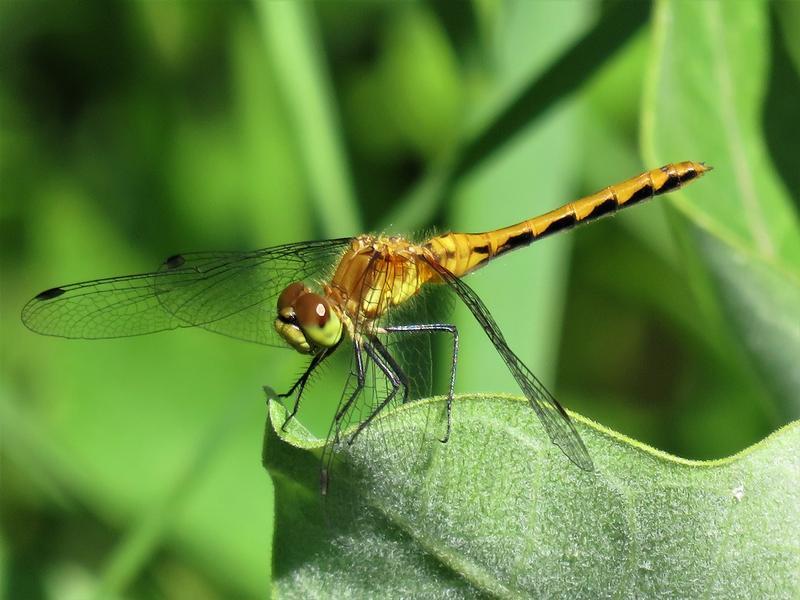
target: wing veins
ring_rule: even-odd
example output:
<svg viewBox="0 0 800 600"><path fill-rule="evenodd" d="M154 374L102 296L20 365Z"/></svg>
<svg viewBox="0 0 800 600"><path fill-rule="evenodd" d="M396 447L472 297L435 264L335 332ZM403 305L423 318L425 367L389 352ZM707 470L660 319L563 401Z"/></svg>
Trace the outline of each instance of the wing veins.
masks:
<svg viewBox="0 0 800 600"><path fill-rule="evenodd" d="M262 311L258 307L279 293L281 284L292 278L299 280L318 276L332 266L351 238L295 243L248 252L196 252L177 255L184 260L179 267L169 268L167 258L158 271L97 279L51 288L56 294L50 297L44 292L30 300L22 309L22 321L32 330L61 337L91 339L135 336L190 326L201 326L221 334L269 345L280 345L268 324L261 328ZM218 322L218 328L209 327Z"/></svg>
<svg viewBox="0 0 800 600"><path fill-rule="evenodd" d="M574 464L586 471L594 471L594 466L584 444L567 413L539 380L524 364L510 348L498 325L483 302L470 286L437 262L426 257L426 261L461 299L482 327L493 344L498 351L534 410L542 422L552 442L560 448Z"/></svg>

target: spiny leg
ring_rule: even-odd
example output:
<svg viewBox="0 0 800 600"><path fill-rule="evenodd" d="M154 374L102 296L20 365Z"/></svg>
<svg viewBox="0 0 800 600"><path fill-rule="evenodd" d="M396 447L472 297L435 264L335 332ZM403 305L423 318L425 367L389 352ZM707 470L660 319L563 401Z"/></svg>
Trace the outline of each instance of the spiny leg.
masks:
<svg viewBox="0 0 800 600"><path fill-rule="evenodd" d="M394 398L401 387L403 388L403 403L407 402L408 390L407 378L401 367L376 337L370 336L369 341L364 343L365 350L371 359L391 382L393 389L386 397L357 428L348 443L352 444L356 438L372 421Z"/></svg>
<svg viewBox="0 0 800 600"><path fill-rule="evenodd" d="M326 358L332 354L336 346L326 349L314 356L306 370L287 392L277 395L278 398L287 398L294 394L295 390L299 389L293 408L286 418L281 428L284 432L289 421L296 416L304 389L312 373Z"/></svg>
<svg viewBox="0 0 800 600"><path fill-rule="evenodd" d="M456 326L451 324L433 323L435 324L420 324L384 327L385 333L418 333L439 332L443 331L451 334L453 338L453 348L448 395L446 403L446 433L443 439L439 439L442 443L446 443L449 439L451 431L451 417L458 357L459 343L458 331Z"/></svg>
<svg viewBox="0 0 800 600"><path fill-rule="evenodd" d="M345 389L328 435L328 440L322 454L322 467L320 473L320 492L323 497L327 495L329 483L329 472L334 459L335 449L339 442L339 437L341 426L340 422L344 417L364 388L366 379L366 374L362 354L362 346L359 340L353 339L353 348L356 370L356 386L347 399L343 399L348 390Z"/></svg>
<svg viewBox="0 0 800 600"><path fill-rule="evenodd" d="M337 412L334 418L337 422L341 420L350 408L363 389L365 384L366 376L363 362L361 342L354 340L353 345L356 368L356 373L357 381L356 386L347 401L343 403Z"/></svg>

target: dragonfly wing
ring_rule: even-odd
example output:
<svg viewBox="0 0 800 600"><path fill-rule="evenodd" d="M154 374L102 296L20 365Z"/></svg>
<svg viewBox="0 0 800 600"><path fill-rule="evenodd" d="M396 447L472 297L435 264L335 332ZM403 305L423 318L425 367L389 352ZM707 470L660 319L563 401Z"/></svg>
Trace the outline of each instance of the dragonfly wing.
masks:
<svg viewBox="0 0 800 600"><path fill-rule="evenodd" d="M373 339L362 346L356 341L349 376L337 410L338 416L332 423L326 446L322 455L321 488L326 516L332 523L347 523L365 516L376 506L401 505L416 501L433 453L441 445L436 439L445 428L433 428L431 422L438 416L439 423L444 424L444 413L434 413L439 403L416 403L408 410L401 408L405 388L394 383L398 375L397 365L392 351ZM440 432L435 438L431 432Z"/></svg>
<svg viewBox="0 0 800 600"><path fill-rule="evenodd" d="M53 288L41 293L28 302L22 310L22 321L32 330L43 334L71 338L95 339L136 336L183 327L200 327L229 336L268 345L286 346L272 328L276 298L287 284L299 280L312 284L327 277L350 241L349 238L282 245L249 252L200 252L171 256L157 272L101 279Z"/></svg>
<svg viewBox="0 0 800 600"><path fill-rule="evenodd" d="M580 437L565 410L545 387L510 348L499 327L478 295L467 284L444 267L432 260L427 261L444 282L458 295L480 324L499 353L544 426L553 443L559 447L574 464L587 471L594 471L593 463Z"/></svg>
<svg viewBox="0 0 800 600"><path fill-rule="evenodd" d="M446 388L434 390L434 373L433 346L438 339L444 347L450 348L453 340L443 332L419 330L414 332L396 332L379 335L381 341L391 353L405 372L409 375L409 400L417 400L430 397L435 393L444 393ZM448 322L451 294L440 286L427 285L422 287L419 293L412 299L391 310L379 320L378 326L382 328L398 326L439 324Z"/></svg>
<svg viewBox="0 0 800 600"><path fill-rule="evenodd" d="M388 333L382 328L390 325L426 323L431 316L430 298L423 297L394 308L375 321L366 321L361 313L353 316L353 326L357 334L352 343L353 350L349 375L328 436L328 443L324 453L322 469L328 501L335 505L342 501L341 476L358 483L359 489L382 490L387 494L398 494L402 488L401 483L415 480L409 475L425 463L426 439L432 430L441 438L445 430L444 414L440 415L441 428L435 429L429 425L434 420L431 413L439 404L421 404L412 411L395 411L390 418L383 418L393 409L428 396L431 391L431 332L413 333ZM396 281L407 281L406 274L394 272L399 268L405 268L401 262L382 261L375 255L354 288L360 304L367 293L373 301L382 304L385 294L393 293L389 285ZM379 468L380 464L393 466L389 469Z"/></svg>

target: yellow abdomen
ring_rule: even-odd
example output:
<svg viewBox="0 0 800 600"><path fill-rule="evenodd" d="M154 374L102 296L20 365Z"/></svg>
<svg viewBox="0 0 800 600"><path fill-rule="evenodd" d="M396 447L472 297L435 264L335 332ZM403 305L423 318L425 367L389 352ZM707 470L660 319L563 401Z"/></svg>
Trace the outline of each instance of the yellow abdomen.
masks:
<svg viewBox="0 0 800 600"><path fill-rule="evenodd" d="M502 229L480 233L447 233L430 239L425 245L442 265L457 276L462 276L485 264L490 260L507 252L527 245L538 239L615 212L619 209L627 207L661 194L674 190L699 177L712 168L701 163L686 161L667 165L646 172L617 184L610 186L599 192L564 205L550 212Z"/></svg>

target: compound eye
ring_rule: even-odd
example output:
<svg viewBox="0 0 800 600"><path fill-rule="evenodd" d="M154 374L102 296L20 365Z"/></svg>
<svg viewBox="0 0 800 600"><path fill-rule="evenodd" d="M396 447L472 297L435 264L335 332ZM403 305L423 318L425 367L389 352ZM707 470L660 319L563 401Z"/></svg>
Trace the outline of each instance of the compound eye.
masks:
<svg viewBox="0 0 800 600"><path fill-rule="evenodd" d="M342 324L336 312L332 309L327 299L317 294L307 292L297 298L294 307L299 326L310 340L319 346L326 347L331 347L337 344L341 338L342 332Z"/></svg>
<svg viewBox="0 0 800 600"><path fill-rule="evenodd" d="M286 287L281 293L277 302L277 309L279 317L288 321L293 321L295 318L295 304L300 296L309 292L309 289L301 282L293 282Z"/></svg>
<svg viewBox="0 0 800 600"><path fill-rule="evenodd" d="M305 293L296 300L294 306L298 319L299 325L304 328L323 327L327 324L331 317L331 313L330 306L327 300L318 294L310 293Z"/></svg>

